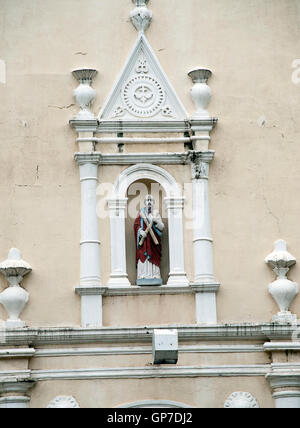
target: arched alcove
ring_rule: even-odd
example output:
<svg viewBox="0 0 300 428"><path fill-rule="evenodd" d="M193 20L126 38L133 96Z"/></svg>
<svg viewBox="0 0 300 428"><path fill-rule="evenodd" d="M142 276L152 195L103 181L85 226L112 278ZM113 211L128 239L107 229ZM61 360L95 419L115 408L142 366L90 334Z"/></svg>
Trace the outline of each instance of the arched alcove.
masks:
<svg viewBox="0 0 300 428"><path fill-rule="evenodd" d="M155 182L161 185L166 195L164 201L167 210L169 233L168 232L169 250L169 266L170 270L167 285L172 286L189 286L184 267L183 232L182 216L184 203L181 188L173 177L164 169L154 165L148 164L139 164L131 167L122 172L115 183L112 193L112 197L108 201L110 213L111 239L111 264L112 266L109 286L114 287L130 286L127 271L126 244L126 221L128 200L127 195L128 188L134 183L144 181Z"/></svg>
<svg viewBox="0 0 300 428"><path fill-rule="evenodd" d="M155 200L155 208L161 215L165 228L162 237L162 248L161 271L161 276L163 280L163 284L167 284L170 269L169 268L169 242L168 219L168 213L164 201L166 197L165 191L159 183L149 180L144 179L135 182L130 185L127 191L127 196L128 200L127 207L127 213L125 230L126 236L126 255L128 279L131 284L135 284L136 280L136 245L133 225L139 211L144 205L144 199L147 194L151 194Z"/></svg>

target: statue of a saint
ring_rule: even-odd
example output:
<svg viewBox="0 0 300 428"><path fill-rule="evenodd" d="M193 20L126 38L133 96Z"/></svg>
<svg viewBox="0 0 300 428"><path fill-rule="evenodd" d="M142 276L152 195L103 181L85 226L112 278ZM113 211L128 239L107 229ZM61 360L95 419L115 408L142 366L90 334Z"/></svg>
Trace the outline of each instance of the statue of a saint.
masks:
<svg viewBox="0 0 300 428"><path fill-rule="evenodd" d="M162 250L161 240L164 227L160 214L154 210L155 201L152 195L147 195L144 202L145 206L140 212L134 223L134 227L136 243L137 280L136 285L141 286L158 286L162 284L160 269Z"/></svg>

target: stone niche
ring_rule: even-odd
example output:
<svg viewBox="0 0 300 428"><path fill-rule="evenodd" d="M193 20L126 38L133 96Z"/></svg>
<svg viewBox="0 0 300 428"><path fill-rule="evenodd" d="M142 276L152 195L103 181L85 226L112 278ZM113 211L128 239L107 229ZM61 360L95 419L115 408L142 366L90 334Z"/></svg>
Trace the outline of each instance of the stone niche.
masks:
<svg viewBox="0 0 300 428"><path fill-rule="evenodd" d="M128 189L127 193L128 203L126 223L126 258L128 277L130 283L134 285L136 281L136 245L133 230L134 222L139 209L143 207L145 194L152 194L155 200L155 207L159 212L164 223L165 227L162 239L162 248L161 275L163 280L163 284L166 284L168 280L169 270L169 253L168 220L168 215L164 200L166 196L165 192L159 183L149 180L140 180L133 183Z"/></svg>

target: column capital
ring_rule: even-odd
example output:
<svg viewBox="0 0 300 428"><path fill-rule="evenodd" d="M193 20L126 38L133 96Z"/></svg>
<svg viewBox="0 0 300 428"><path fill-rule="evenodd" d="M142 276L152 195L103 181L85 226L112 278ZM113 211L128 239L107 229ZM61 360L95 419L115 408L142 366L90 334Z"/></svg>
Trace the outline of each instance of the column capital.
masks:
<svg viewBox="0 0 300 428"><path fill-rule="evenodd" d="M207 151L189 151L188 158L191 164L192 172L192 178L193 180L204 179L208 179L209 175L209 166L213 159L214 159L215 151L211 150Z"/></svg>
<svg viewBox="0 0 300 428"><path fill-rule="evenodd" d="M282 373L274 371L274 372L267 375L266 378L269 382L272 389L274 391L285 388L299 388L299 393L300 391L300 370L296 372L289 371L287 367L286 371L282 372Z"/></svg>
<svg viewBox="0 0 300 428"><path fill-rule="evenodd" d="M25 395L36 383L35 381L30 378L30 376L23 375L25 376L21 377L14 376L4 377L0 377L0 394L8 394L12 393L14 394L18 393L22 395L23 394Z"/></svg>
<svg viewBox="0 0 300 428"><path fill-rule="evenodd" d="M197 132L202 132L207 131L209 132L213 130L217 124L218 122L218 118L208 118L206 119L191 119L190 122L189 120L192 131Z"/></svg>
<svg viewBox="0 0 300 428"><path fill-rule="evenodd" d="M99 165L102 159L102 157L101 153L95 152L90 152L88 153L75 153L74 158L78 164L78 165L93 164Z"/></svg>

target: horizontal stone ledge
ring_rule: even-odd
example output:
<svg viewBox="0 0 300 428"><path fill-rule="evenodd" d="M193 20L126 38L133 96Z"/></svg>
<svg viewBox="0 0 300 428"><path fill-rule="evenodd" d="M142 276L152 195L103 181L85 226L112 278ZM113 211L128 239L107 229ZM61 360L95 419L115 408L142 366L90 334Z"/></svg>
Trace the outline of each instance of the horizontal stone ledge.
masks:
<svg viewBox="0 0 300 428"><path fill-rule="evenodd" d="M120 346L118 347L81 348L67 348L57 349L53 348L47 349L36 349L34 356L35 358L56 357L88 356L117 355L148 355L152 354L152 346ZM179 353L213 353L217 354L238 353L264 353L263 345L254 345L250 344L248 345L201 345L179 346Z"/></svg>
<svg viewBox="0 0 300 428"><path fill-rule="evenodd" d="M167 295L174 294L172 295L183 294L194 294L194 289L189 286L147 286L143 287L135 286L128 286L93 287L82 287L80 286L75 288L76 294L81 296L90 295L101 295L105 297L120 296L128 296L151 295Z"/></svg>
<svg viewBox="0 0 300 428"><path fill-rule="evenodd" d="M121 327L117 328L109 327L104 327L96 329L92 328L68 327L50 327L14 329L4 329L0 330L1 338L1 347L12 345L13 346L28 345L35 346L40 345L63 344L98 343L136 343L151 342L153 330L157 328L163 328L178 329L179 341L195 341L200 340L215 341L246 340L258 340L264 342L274 337L281 338L281 340L290 340L294 331L294 326L288 325L280 325L267 323L263 324L249 324L235 323L237 324L215 325L163 325L132 327Z"/></svg>
<svg viewBox="0 0 300 428"><path fill-rule="evenodd" d="M275 342L265 343L264 346L264 350L266 351L273 352L292 351L296 351L300 352L300 341L296 342Z"/></svg>
<svg viewBox="0 0 300 428"><path fill-rule="evenodd" d="M80 286L75 288L75 293L81 296L90 295L101 295L105 297L118 296L126 296L149 295L164 295L191 294L201 292L218 292L220 287L220 283L191 283L190 285L174 286L163 285L163 286L117 286L110 286L86 287Z"/></svg>
<svg viewBox="0 0 300 428"><path fill-rule="evenodd" d="M27 348L23 349L19 348L15 349L1 349L0 347L0 359L4 359L23 358L29 358L35 355L35 350L32 348Z"/></svg>
<svg viewBox="0 0 300 428"><path fill-rule="evenodd" d="M84 368L80 369L58 370L31 370L31 377L32 381L69 380L115 379L134 379L157 378L204 377L237 377L266 376L270 371L270 365L234 365L212 366L179 366L175 365L167 367L165 366L116 368L98 368L90 369ZM19 373L16 370L15 377Z"/></svg>
<svg viewBox="0 0 300 428"><path fill-rule="evenodd" d="M215 118L206 118L208 119L191 120L187 119L183 121L175 121L177 120L169 121L157 121L153 120L149 121L131 121L113 120L109 121L87 120L83 120L73 119L69 121L70 126L78 132L112 133L164 133L183 133L191 131L211 131L216 125L219 119Z"/></svg>

